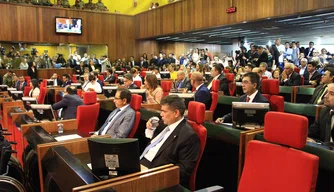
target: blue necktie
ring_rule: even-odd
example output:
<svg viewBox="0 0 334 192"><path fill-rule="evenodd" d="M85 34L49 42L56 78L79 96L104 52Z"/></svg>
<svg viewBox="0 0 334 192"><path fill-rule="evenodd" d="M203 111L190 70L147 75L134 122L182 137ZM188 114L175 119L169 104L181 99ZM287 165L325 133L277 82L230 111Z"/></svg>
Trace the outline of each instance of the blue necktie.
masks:
<svg viewBox="0 0 334 192"><path fill-rule="evenodd" d="M183 82L181 81L178 86L178 89L181 88Z"/></svg>
<svg viewBox="0 0 334 192"><path fill-rule="evenodd" d="M148 146L146 147L144 151L140 157L140 160L145 156L148 151L159 143L161 142L161 141L164 137L166 133L170 130L169 127L166 127L161 134L159 138Z"/></svg>
<svg viewBox="0 0 334 192"><path fill-rule="evenodd" d="M101 135L104 129L108 127L105 127L109 124L108 123L112 121L115 116L120 110L121 109L117 108L116 107L115 112L112 116L108 117L108 118L99 131L99 134L97 135Z"/></svg>

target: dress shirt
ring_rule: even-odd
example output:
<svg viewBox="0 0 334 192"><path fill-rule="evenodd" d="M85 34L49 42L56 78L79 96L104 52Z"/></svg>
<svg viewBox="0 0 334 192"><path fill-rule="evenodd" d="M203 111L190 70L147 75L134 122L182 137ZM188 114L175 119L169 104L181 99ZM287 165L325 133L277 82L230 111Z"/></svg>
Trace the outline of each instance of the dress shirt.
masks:
<svg viewBox="0 0 334 192"><path fill-rule="evenodd" d="M250 98L249 103L252 103L255 97L258 92L258 90L256 91L252 94L250 96L246 96Z"/></svg>
<svg viewBox="0 0 334 192"><path fill-rule="evenodd" d="M272 73L266 70L264 74L264 76L267 76L269 78L267 79L272 79Z"/></svg>
<svg viewBox="0 0 334 192"><path fill-rule="evenodd" d="M87 90L88 92L88 89L92 88L97 93L102 93L102 89L100 84L96 81L95 81L93 85L90 81L84 88L85 93Z"/></svg>
<svg viewBox="0 0 334 192"><path fill-rule="evenodd" d="M134 81L140 81L142 84L142 77L141 79L140 75L138 75L134 77L133 80Z"/></svg>
<svg viewBox="0 0 334 192"><path fill-rule="evenodd" d="M105 135L106 133L109 129L111 124L119 115L125 108L129 106L129 104L126 105L120 108L120 111L115 115L113 117L108 123L102 132L101 135Z"/></svg>
<svg viewBox="0 0 334 192"><path fill-rule="evenodd" d="M303 76L305 71L306 69L307 71L307 67L305 66L306 67L301 67L299 73L302 77Z"/></svg>
<svg viewBox="0 0 334 192"><path fill-rule="evenodd" d="M157 145L153 147L148 151L144 157L149 161L151 162L154 158L157 153L163 144L167 139L170 135L184 118L182 117L180 120L168 126L169 127L169 131L167 132L166 133L164 137ZM153 134L155 130L145 129L148 131L145 131L146 137L151 138L152 138ZM159 138L160 134L162 134L163 130L161 133L154 138L151 142L152 143L157 139Z"/></svg>
<svg viewBox="0 0 334 192"><path fill-rule="evenodd" d="M204 83L200 84L196 89L197 92L198 90Z"/></svg>
<svg viewBox="0 0 334 192"><path fill-rule="evenodd" d="M210 90L212 86L212 82L215 80L217 80L220 75L217 75L217 76L213 78L213 79L207 87L209 90Z"/></svg>

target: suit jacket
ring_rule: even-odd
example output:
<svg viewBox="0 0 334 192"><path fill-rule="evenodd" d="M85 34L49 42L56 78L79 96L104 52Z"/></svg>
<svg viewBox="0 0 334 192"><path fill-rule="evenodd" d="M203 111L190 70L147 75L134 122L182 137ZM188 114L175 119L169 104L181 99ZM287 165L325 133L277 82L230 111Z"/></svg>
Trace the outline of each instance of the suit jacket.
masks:
<svg viewBox="0 0 334 192"><path fill-rule="evenodd" d="M331 133L331 118L330 111L331 109L327 107L326 107L322 109L321 108L319 119L314 122L309 128L308 137L310 137L314 139L319 140L323 142L328 142L330 141Z"/></svg>
<svg viewBox="0 0 334 192"><path fill-rule="evenodd" d="M309 73L307 67L306 67L303 74L304 79L304 83L305 85L305 80L309 78Z"/></svg>
<svg viewBox="0 0 334 192"><path fill-rule="evenodd" d="M77 65L76 61L74 59L70 59L69 58L68 63L71 68L75 68Z"/></svg>
<svg viewBox="0 0 334 192"><path fill-rule="evenodd" d="M181 86L180 87L181 88L187 88L187 90L192 90L192 88L189 78L185 77L185 79L183 81ZM180 83L181 82L177 82L176 87L177 88L179 88L179 85Z"/></svg>
<svg viewBox="0 0 334 192"><path fill-rule="evenodd" d="M229 90L228 81L224 74L222 74L216 79L220 81L219 91L223 91L224 93L224 95L229 95ZM214 77L211 77L208 82L207 86L212 82L213 78ZM211 92L211 89L210 90Z"/></svg>
<svg viewBox="0 0 334 192"><path fill-rule="evenodd" d="M195 95L195 101L203 103L206 105L206 110L210 109L212 97L211 98L211 94L207 87L203 84L203 86L202 84L196 92Z"/></svg>
<svg viewBox="0 0 334 192"><path fill-rule="evenodd" d="M317 82L317 86L318 84L319 86L322 75L317 71L315 71L311 77L310 80L309 79L310 72L309 74L309 71L306 75L305 72L303 73L305 74L304 77L304 85L310 85L309 81L315 81Z"/></svg>
<svg viewBox="0 0 334 192"><path fill-rule="evenodd" d="M111 76L107 76L104 81L104 82L113 83L115 82L115 76L113 75L109 75Z"/></svg>
<svg viewBox="0 0 334 192"><path fill-rule="evenodd" d="M37 74L37 68L35 67L34 66L35 70L34 68L35 71L32 70L30 66L27 70L28 75L29 77L30 75L31 79L38 79Z"/></svg>
<svg viewBox="0 0 334 192"><path fill-rule="evenodd" d="M188 187L189 183L189 178L196 164L200 151L200 142L198 137L193 128L189 125L185 119L183 119L162 145L152 161L152 162L145 160L140 163L149 168L157 167L163 165L171 163L180 167L180 184L183 186ZM162 130L154 132L153 138L157 136Z"/></svg>
<svg viewBox="0 0 334 192"><path fill-rule="evenodd" d="M319 103L317 103L317 100L320 98L317 98L321 96L319 95L323 93L324 86L328 86L326 84L322 84L322 85L317 86L314 91L314 92L310 101L310 104L320 104L320 105L324 104L324 96L326 95L327 91L322 95L321 102Z"/></svg>
<svg viewBox="0 0 334 192"><path fill-rule="evenodd" d="M268 55L264 50L263 52L259 57L257 61L255 63L257 68L258 66L259 68L260 63L262 62L266 62L267 64L268 60Z"/></svg>
<svg viewBox="0 0 334 192"><path fill-rule="evenodd" d="M301 77L298 73L294 72L290 75L290 76L286 82L282 81L281 80L281 85L286 86L297 86L301 85Z"/></svg>
<svg viewBox="0 0 334 192"><path fill-rule="evenodd" d="M114 119L113 119L112 123L109 127L106 133L106 134L111 136L113 138L127 138L130 132L133 127L135 119L135 111L129 106L127 107L123 110L119 112L118 116ZM111 112L106 121L105 123L109 123L107 121L109 121L110 117L112 117L116 111L115 109L113 112Z"/></svg>
<svg viewBox="0 0 334 192"><path fill-rule="evenodd" d="M312 58L313 54L314 48L312 48L310 54L308 55L308 54L310 50L309 46L308 49L307 47L304 51L305 58L308 56L311 56Z"/></svg>
<svg viewBox="0 0 334 192"><path fill-rule="evenodd" d="M74 94L72 95L65 95L62 100L54 104L53 104L52 108L55 110L59 110L59 109L63 108L62 112L62 116L64 120L69 119L76 119L77 111L77 107L81 105L83 105L83 101L78 95Z"/></svg>
<svg viewBox="0 0 334 192"><path fill-rule="evenodd" d="M27 84L24 80L22 87L22 89L20 89L21 82L16 83L15 88L19 91L24 91L25 86L27 86Z"/></svg>
<svg viewBox="0 0 334 192"><path fill-rule="evenodd" d="M61 86L61 87L65 87L69 85L71 85L72 81L71 83L71 80L69 80L67 81L62 83Z"/></svg>
<svg viewBox="0 0 334 192"><path fill-rule="evenodd" d="M139 89L138 86L133 83L127 88L130 89Z"/></svg>
<svg viewBox="0 0 334 192"><path fill-rule="evenodd" d="M74 70L75 68L75 73L81 75L85 74L84 73L84 67L81 68L80 65L79 65L75 66Z"/></svg>
<svg viewBox="0 0 334 192"><path fill-rule="evenodd" d="M269 103L269 102L258 90L258 92L255 96L252 102L253 103ZM224 123L231 123L232 121L232 113L229 113L224 116L223 115ZM246 102L247 95L242 95L240 98L240 102Z"/></svg>
<svg viewBox="0 0 334 192"><path fill-rule="evenodd" d="M140 62L139 65L142 65L139 67L148 68L148 62L146 61L142 61L144 62Z"/></svg>

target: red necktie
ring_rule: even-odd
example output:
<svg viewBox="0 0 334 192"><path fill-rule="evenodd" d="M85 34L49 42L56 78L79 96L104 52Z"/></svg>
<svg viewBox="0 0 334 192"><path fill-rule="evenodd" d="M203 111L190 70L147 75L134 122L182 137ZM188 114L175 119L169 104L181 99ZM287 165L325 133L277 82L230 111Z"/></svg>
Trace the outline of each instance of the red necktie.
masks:
<svg viewBox="0 0 334 192"><path fill-rule="evenodd" d="M250 101L250 97L247 97L246 100L246 102L249 102Z"/></svg>

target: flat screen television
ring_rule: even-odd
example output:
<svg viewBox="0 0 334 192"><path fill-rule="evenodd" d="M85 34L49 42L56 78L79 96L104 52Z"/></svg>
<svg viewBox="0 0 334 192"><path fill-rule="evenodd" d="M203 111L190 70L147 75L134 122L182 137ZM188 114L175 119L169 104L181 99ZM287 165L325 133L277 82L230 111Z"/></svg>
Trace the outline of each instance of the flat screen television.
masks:
<svg viewBox="0 0 334 192"><path fill-rule="evenodd" d="M61 17L56 17L55 20L56 33L69 34L76 34L81 35L82 33L82 19L80 18Z"/></svg>

